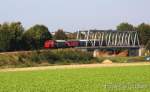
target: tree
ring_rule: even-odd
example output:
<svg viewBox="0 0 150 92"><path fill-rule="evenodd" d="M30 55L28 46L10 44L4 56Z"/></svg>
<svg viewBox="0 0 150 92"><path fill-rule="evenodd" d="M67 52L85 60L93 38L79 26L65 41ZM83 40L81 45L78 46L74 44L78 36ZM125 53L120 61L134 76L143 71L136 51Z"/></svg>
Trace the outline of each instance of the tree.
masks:
<svg viewBox="0 0 150 92"><path fill-rule="evenodd" d="M66 36L68 37L66 38L72 40L77 38L77 32L73 32L75 33L68 33Z"/></svg>
<svg viewBox="0 0 150 92"><path fill-rule="evenodd" d="M66 40L67 39L67 35L65 33L62 29L59 29L55 34L54 38L57 40Z"/></svg>
<svg viewBox="0 0 150 92"><path fill-rule="evenodd" d="M12 37L11 42L11 50L17 50L22 49L21 40L22 34L23 36L24 29L21 23L22 22L12 22L10 25L10 30L12 30L13 39Z"/></svg>
<svg viewBox="0 0 150 92"><path fill-rule="evenodd" d="M5 23L1 25L0 28L0 51L8 51L10 47L10 42L12 37L11 37L10 33L11 31L9 29L9 24L7 23Z"/></svg>
<svg viewBox="0 0 150 92"><path fill-rule="evenodd" d="M150 42L150 25L143 23L141 24L137 27L137 29L139 34L140 40L142 45L147 46L145 45L149 46L150 46L150 45L147 44L149 43L150 44L149 40Z"/></svg>
<svg viewBox="0 0 150 92"><path fill-rule="evenodd" d="M145 45L146 49L150 50L150 40L149 40L146 45L146 47Z"/></svg>
<svg viewBox="0 0 150 92"><path fill-rule="evenodd" d="M30 28L23 34L23 39L22 37L24 44L24 49L28 50L35 49L42 49L45 41L52 38L51 34L46 26L42 25L36 25Z"/></svg>
<svg viewBox="0 0 150 92"><path fill-rule="evenodd" d="M18 50L20 45L20 42L19 44L21 37L21 36L24 30L20 22L15 22L11 23L3 23L0 27L0 50L3 51L7 51Z"/></svg>
<svg viewBox="0 0 150 92"><path fill-rule="evenodd" d="M134 26L128 23L122 23L118 25L117 28L118 31L134 31L135 30Z"/></svg>

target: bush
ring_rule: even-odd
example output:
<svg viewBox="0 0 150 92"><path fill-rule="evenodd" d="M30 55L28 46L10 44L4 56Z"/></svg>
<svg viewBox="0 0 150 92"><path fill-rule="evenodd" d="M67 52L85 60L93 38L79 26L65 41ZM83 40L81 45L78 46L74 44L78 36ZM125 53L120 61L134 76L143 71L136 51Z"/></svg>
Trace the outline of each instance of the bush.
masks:
<svg viewBox="0 0 150 92"><path fill-rule="evenodd" d="M59 50L55 50L54 53L58 56L60 60L65 60L63 61L67 60L71 61L69 62L76 63L83 62L83 63L87 61L90 61L92 58L93 60L92 53L86 52L80 51L82 50L72 49L57 49Z"/></svg>

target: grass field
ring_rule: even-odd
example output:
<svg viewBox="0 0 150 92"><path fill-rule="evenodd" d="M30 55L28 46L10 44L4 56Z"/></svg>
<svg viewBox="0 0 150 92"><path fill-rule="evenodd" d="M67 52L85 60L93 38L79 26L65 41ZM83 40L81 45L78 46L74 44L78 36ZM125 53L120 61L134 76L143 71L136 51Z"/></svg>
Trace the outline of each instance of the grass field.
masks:
<svg viewBox="0 0 150 92"><path fill-rule="evenodd" d="M150 66L127 66L125 67L110 67L92 68L88 68L68 69L52 69L48 70L30 71L26 71L6 72L0 72L0 92L149 92L150 90Z"/></svg>

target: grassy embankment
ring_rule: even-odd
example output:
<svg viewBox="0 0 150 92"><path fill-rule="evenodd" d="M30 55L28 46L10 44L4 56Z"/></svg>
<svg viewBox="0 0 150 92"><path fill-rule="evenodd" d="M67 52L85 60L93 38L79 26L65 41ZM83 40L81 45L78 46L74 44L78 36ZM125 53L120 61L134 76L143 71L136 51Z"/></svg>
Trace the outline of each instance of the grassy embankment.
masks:
<svg viewBox="0 0 150 92"><path fill-rule="evenodd" d="M61 65L70 64L82 64L97 63L101 63L103 60L108 59L112 60L113 62L120 63L133 62L144 61L144 57L107 57L93 58L93 57L92 53L88 52L84 52L76 49L56 49L58 50L53 50L35 51L25 52L7 53L1 53L0 56L0 68L15 67L26 67L39 66L56 65L63 64Z"/></svg>

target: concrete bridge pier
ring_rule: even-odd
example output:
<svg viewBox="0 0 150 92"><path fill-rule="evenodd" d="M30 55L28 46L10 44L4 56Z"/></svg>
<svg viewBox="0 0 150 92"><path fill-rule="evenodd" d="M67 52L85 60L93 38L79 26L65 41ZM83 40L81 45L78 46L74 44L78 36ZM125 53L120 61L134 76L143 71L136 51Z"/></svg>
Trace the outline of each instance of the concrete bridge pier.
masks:
<svg viewBox="0 0 150 92"><path fill-rule="evenodd" d="M93 57L97 57L97 53L99 53L99 49L95 49L93 52Z"/></svg>

